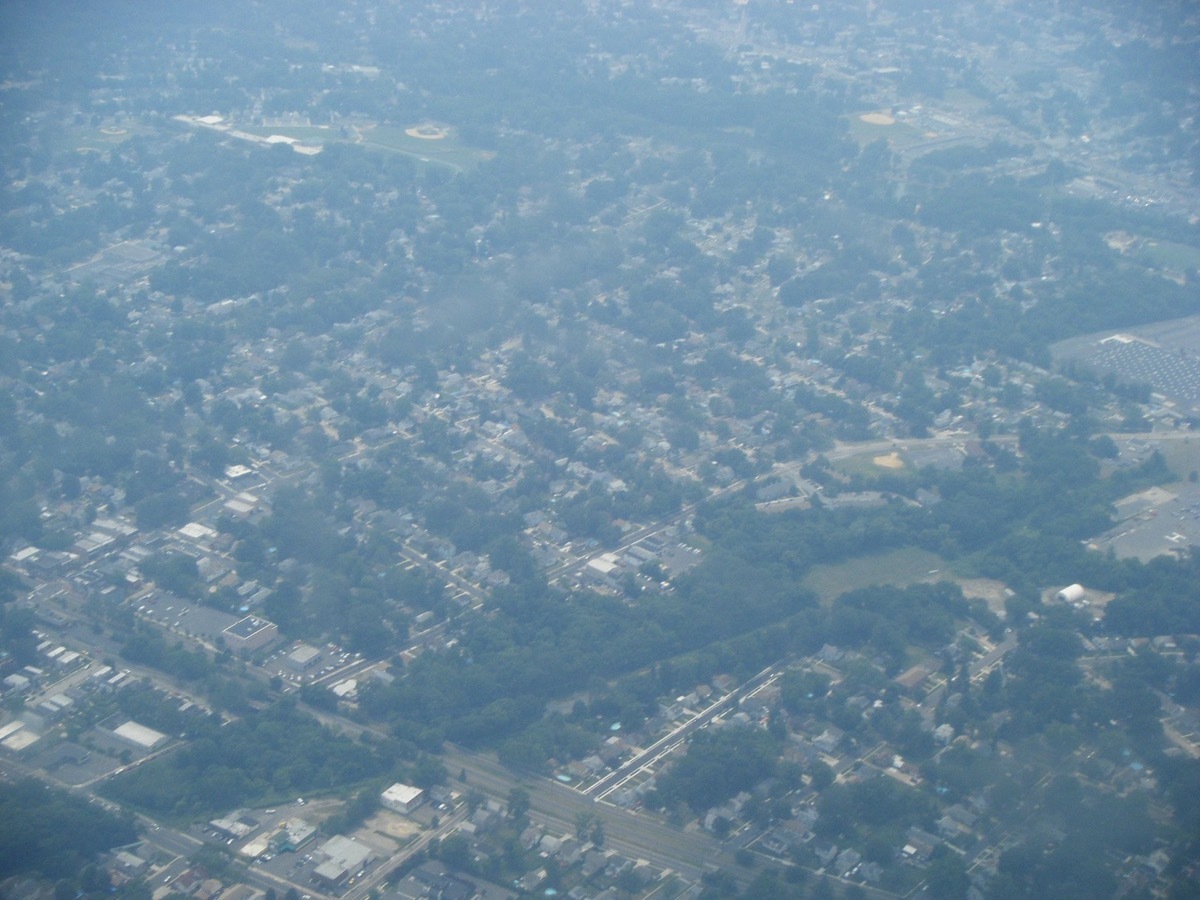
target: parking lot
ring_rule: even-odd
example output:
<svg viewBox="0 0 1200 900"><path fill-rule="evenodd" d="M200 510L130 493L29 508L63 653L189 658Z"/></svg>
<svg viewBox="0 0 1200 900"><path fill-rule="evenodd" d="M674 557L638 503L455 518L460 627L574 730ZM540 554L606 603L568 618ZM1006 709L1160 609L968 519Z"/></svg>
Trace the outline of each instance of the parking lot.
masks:
<svg viewBox="0 0 1200 900"><path fill-rule="evenodd" d="M1147 561L1157 556L1179 554L1194 546L1200 546L1200 484L1189 484L1184 487L1170 490L1154 489L1126 499L1117 504L1118 515L1123 518L1116 526L1089 542L1089 546L1103 551L1112 548L1118 557L1131 558Z"/></svg>
<svg viewBox="0 0 1200 900"><path fill-rule="evenodd" d="M1053 345L1052 351L1056 360L1076 360L1087 364L1102 373L1111 373L1123 382L1145 384L1172 402L1184 413L1200 415L1200 315L1126 329L1120 333L1109 331L1075 338Z"/></svg>

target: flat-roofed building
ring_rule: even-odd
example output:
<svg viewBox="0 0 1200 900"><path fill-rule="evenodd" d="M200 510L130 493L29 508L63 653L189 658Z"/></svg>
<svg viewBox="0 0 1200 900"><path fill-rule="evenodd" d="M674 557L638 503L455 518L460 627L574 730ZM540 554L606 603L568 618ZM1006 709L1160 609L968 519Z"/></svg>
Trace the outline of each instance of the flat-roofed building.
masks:
<svg viewBox="0 0 1200 900"><path fill-rule="evenodd" d="M250 516L260 509L260 499L255 495L243 492L227 501L224 506L225 511L236 517L245 518Z"/></svg>
<svg viewBox="0 0 1200 900"><path fill-rule="evenodd" d="M254 820L234 813L227 816L218 818L210 821L209 826L215 831L230 840L241 840L249 837L257 829L258 823Z"/></svg>
<svg viewBox="0 0 1200 900"><path fill-rule="evenodd" d="M316 879L330 886L337 886L342 884L353 874L362 870L374 854L371 848L351 838L337 834L320 847L320 852L326 859L313 871Z"/></svg>
<svg viewBox="0 0 1200 900"><path fill-rule="evenodd" d="M297 672L306 672L317 665L321 657L321 652L316 648L306 644L302 644L286 657L288 667Z"/></svg>
<svg viewBox="0 0 1200 900"><path fill-rule="evenodd" d="M381 794L381 804L386 808L396 812L406 814L419 807L425 801L425 793L422 789L401 783L394 783Z"/></svg>
<svg viewBox="0 0 1200 900"><path fill-rule="evenodd" d="M218 532L200 523L192 522L176 530L177 534L196 542L205 542L210 541L218 536Z"/></svg>
<svg viewBox="0 0 1200 900"><path fill-rule="evenodd" d="M223 642L232 650L242 650L251 651L256 650L269 644L278 638L278 628L274 623L256 616L246 616L225 628L221 633Z"/></svg>
<svg viewBox="0 0 1200 900"><path fill-rule="evenodd" d="M0 742L0 746L13 753L20 753L39 740L41 736L27 729L23 729L13 733Z"/></svg>
<svg viewBox="0 0 1200 900"><path fill-rule="evenodd" d="M147 750L151 750L168 740L168 736L133 721L127 721L113 730L116 735Z"/></svg>
<svg viewBox="0 0 1200 900"><path fill-rule="evenodd" d="M295 852L309 842L316 834L316 827L303 819L290 819L281 823L279 830L271 838L271 846L277 852Z"/></svg>

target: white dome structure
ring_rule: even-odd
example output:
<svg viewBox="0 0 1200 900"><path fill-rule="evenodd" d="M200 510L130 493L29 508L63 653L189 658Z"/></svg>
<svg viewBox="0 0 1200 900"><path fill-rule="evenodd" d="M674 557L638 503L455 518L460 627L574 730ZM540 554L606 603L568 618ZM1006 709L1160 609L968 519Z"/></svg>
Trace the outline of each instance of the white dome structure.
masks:
<svg viewBox="0 0 1200 900"><path fill-rule="evenodd" d="M1086 595L1086 590L1080 584L1076 583L1068 586L1057 592L1056 597L1057 600L1069 604L1076 604L1084 600Z"/></svg>

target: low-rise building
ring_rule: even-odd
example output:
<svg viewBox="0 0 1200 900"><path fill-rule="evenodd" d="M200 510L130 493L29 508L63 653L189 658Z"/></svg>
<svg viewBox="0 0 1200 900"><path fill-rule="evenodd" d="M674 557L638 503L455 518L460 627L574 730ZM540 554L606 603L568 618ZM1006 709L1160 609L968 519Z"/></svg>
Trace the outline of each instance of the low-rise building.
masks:
<svg viewBox="0 0 1200 900"><path fill-rule="evenodd" d="M309 671L317 665L321 657L321 652L316 648L306 644L302 644L286 657L286 665L295 672L301 673Z"/></svg>
<svg viewBox="0 0 1200 900"><path fill-rule="evenodd" d="M370 848L351 838L340 835L336 835L323 844L319 852L326 858L314 871L314 877L320 882L332 887L340 886L353 874L362 870L374 855Z"/></svg>
<svg viewBox="0 0 1200 900"><path fill-rule="evenodd" d="M167 740L168 736L155 730L139 724L133 721L128 721L113 729L113 733L145 750L152 750Z"/></svg>
<svg viewBox="0 0 1200 900"><path fill-rule="evenodd" d="M401 783L394 783L381 794L381 803L386 809L405 814L410 813L421 805L425 799L425 792L421 789Z"/></svg>
<svg viewBox="0 0 1200 900"><path fill-rule="evenodd" d="M256 616L247 616L225 628L221 633L222 639L226 646L235 651L239 650L254 651L269 644L278 638L278 628L274 623Z"/></svg>
<svg viewBox="0 0 1200 900"><path fill-rule="evenodd" d="M316 827L303 819L290 819L281 823L279 830L271 837L270 844L274 852L295 852L309 842L316 835Z"/></svg>

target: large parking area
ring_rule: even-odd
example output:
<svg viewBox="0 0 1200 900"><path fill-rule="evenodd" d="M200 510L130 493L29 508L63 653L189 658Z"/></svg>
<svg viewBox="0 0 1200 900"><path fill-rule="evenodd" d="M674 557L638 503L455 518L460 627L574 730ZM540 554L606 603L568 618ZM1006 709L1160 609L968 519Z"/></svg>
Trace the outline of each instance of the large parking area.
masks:
<svg viewBox="0 0 1200 900"><path fill-rule="evenodd" d="M1168 490L1156 488L1125 498L1116 505L1119 521L1116 526L1091 541L1090 546L1100 550L1112 549L1118 557L1135 558L1146 561L1157 556L1182 553L1192 546L1200 546L1200 484L1189 483L1185 487Z"/></svg>
<svg viewBox="0 0 1200 900"><path fill-rule="evenodd" d="M1075 360L1086 363L1102 373L1111 373L1124 382L1145 384L1177 405L1182 413L1200 414L1200 315L1127 329L1121 332L1104 332L1060 342L1051 348L1057 360Z"/></svg>

